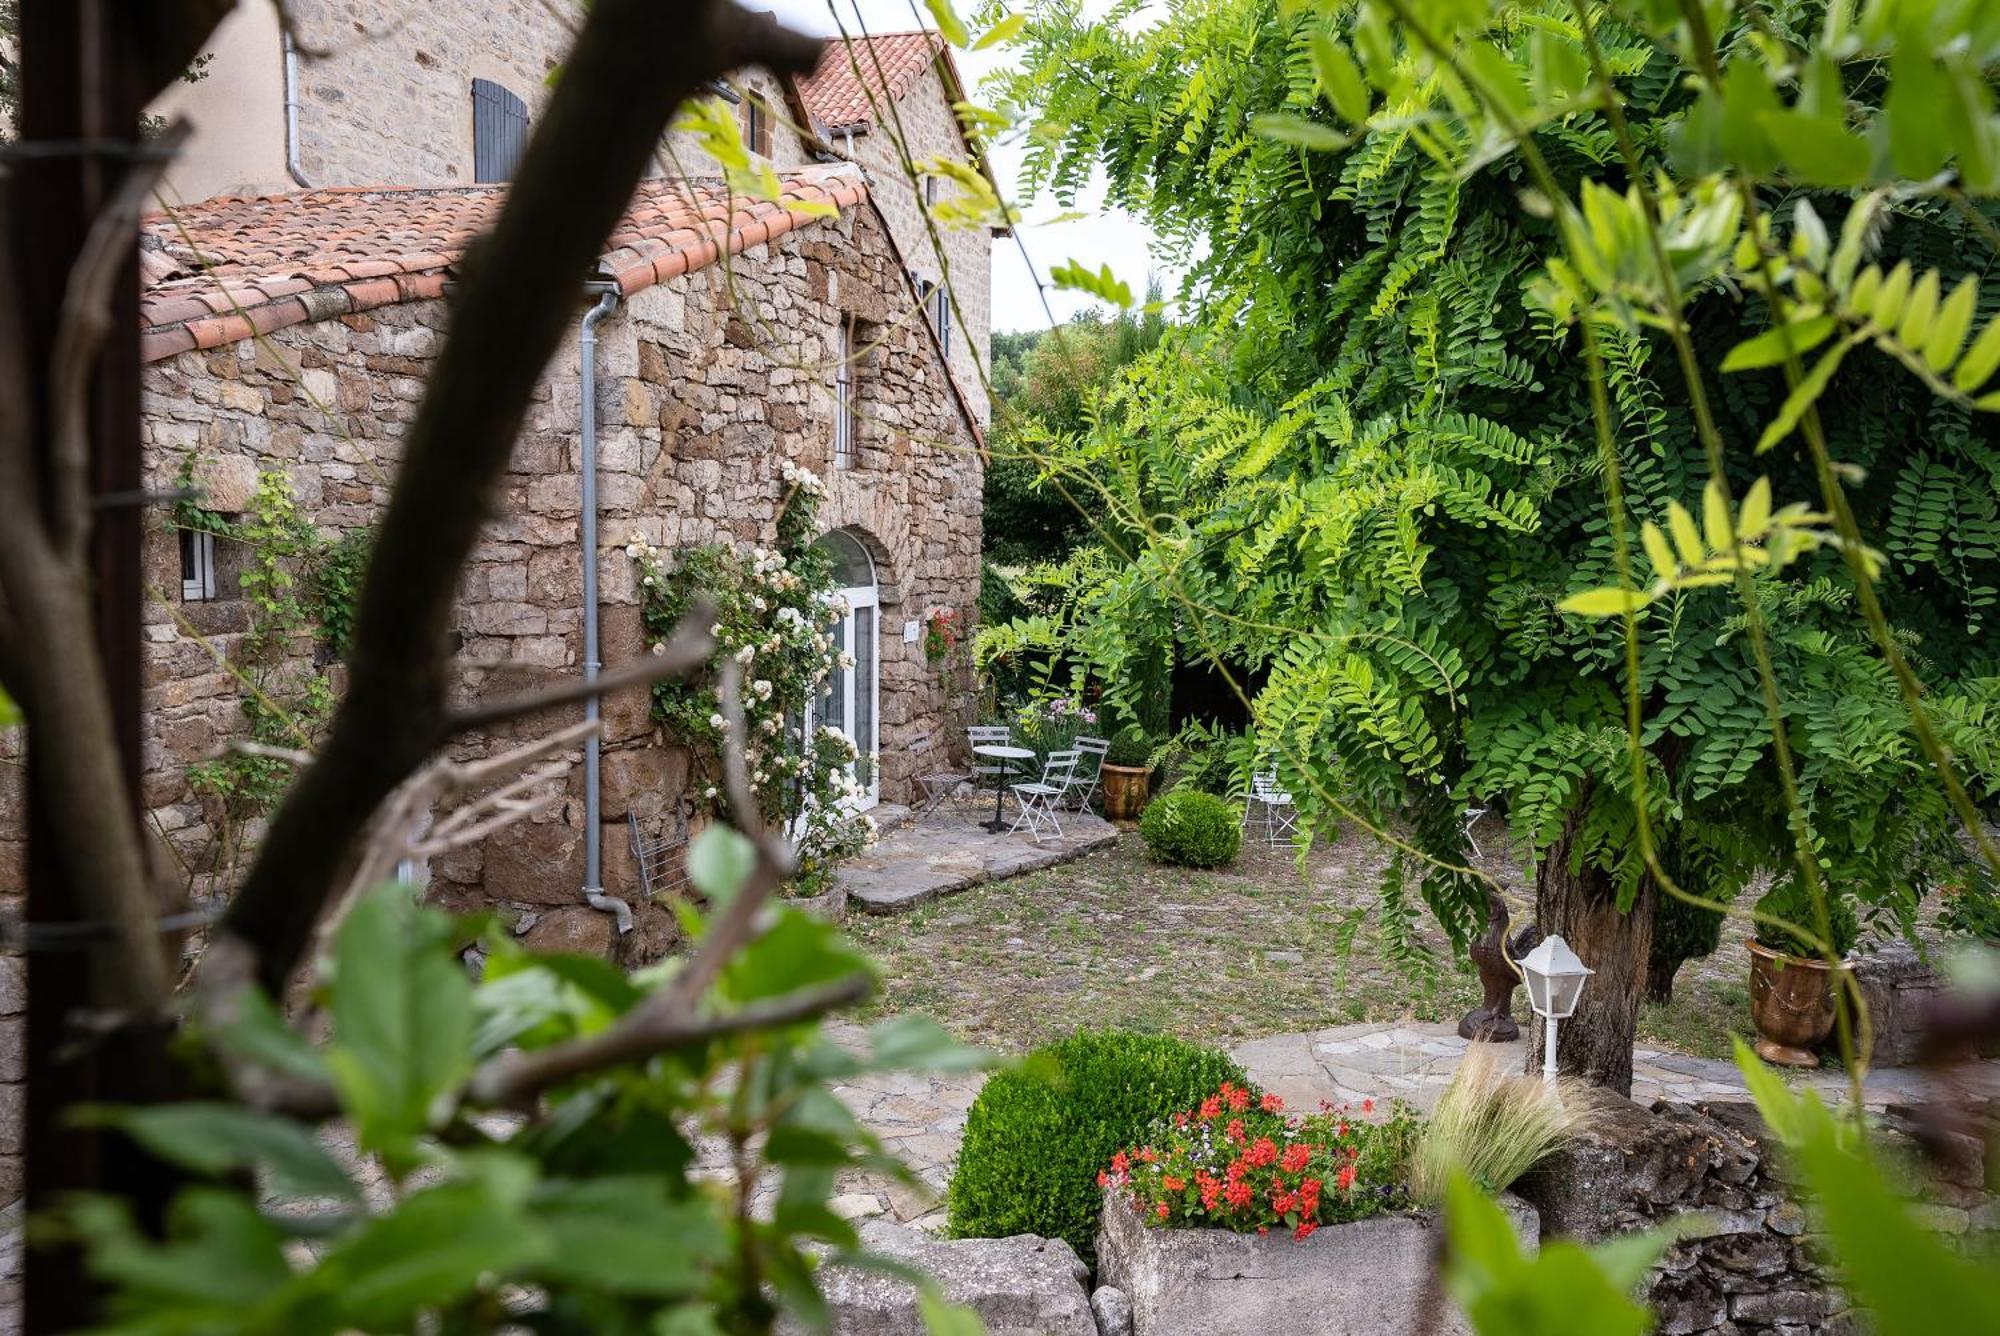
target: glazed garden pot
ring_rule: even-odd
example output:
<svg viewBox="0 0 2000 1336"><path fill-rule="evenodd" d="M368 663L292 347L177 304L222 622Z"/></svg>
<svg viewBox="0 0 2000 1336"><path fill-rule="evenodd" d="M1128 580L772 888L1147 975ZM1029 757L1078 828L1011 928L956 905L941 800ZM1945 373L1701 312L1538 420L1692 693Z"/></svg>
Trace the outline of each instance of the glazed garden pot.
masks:
<svg viewBox="0 0 2000 1336"><path fill-rule="evenodd" d="M1760 1036L1754 1047L1760 1057L1773 1064L1796 1067L1816 1067L1819 1061L1812 1050L1825 1040L1833 1028L1839 983L1834 968L1821 959L1798 957L1770 949L1753 939L1747 943L1751 958L1751 1016Z"/></svg>
<svg viewBox="0 0 2000 1336"><path fill-rule="evenodd" d="M1150 767L1132 767L1107 764L1101 766L1100 779L1105 815L1112 820L1136 820L1145 806L1150 794Z"/></svg>

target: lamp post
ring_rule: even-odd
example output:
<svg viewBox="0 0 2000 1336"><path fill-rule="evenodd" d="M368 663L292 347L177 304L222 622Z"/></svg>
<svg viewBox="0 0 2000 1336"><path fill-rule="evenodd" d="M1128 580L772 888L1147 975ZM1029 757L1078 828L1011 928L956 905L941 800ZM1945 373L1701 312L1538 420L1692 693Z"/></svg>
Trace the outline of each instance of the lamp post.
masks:
<svg viewBox="0 0 2000 1336"><path fill-rule="evenodd" d="M1528 994L1531 1009L1545 1020L1544 1080L1553 1083L1557 1072L1557 1044L1558 1022L1574 1014L1584 982L1594 971L1584 965L1574 952L1558 934L1546 938L1519 963Z"/></svg>

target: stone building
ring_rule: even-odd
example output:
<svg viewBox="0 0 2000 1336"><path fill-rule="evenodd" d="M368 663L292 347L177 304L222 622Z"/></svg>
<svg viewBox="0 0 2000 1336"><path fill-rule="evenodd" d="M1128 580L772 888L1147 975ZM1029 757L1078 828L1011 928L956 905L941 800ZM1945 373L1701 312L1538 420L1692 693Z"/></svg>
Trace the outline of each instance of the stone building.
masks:
<svg viewBox="0 0 2000 1336"><path fill-rule="evenodd" d="M628 537L670 550L712 541L772 545L785 460L821 475L828 489L819 516L852 570L844 638L859 662L832 687L852 704L837 719L875 772L869 799L906 797L909 776L900 744L912 730L943 731L965 712L968 682L944 680L923 655L920 620L930 606L970 612L978 593L981 473L978 417L947 374L932 326L906 318L915 294L859 168L842 162L787 172L780 202L727 201L717 182L644 183L601 266L622 301L596 331L602 660L609 669L646 652ZM447 317L444 287L460 246L498 210L502 186L338 191L207 202L149 222L144 244L157 277L144 299L145 441L152 485L165 490L190 477L226 521L250 514L259 480L278 474L303 516L331 534L360 529L380 513ZM521 691L524 678L576 671L582 660L579 437L583 395L573 338L542 378L495 521L465 575L455 627L464 699ZM158 831L199 881L231 837L189 772L246 729L240 647L249 619L239 574L257 558L234 544L162 522L147 550L151 586L146 797ZM610 919L583 906L584 813L576 801L429 870L444 900L495 902L533 916L532 939L588 949L611 946ZM653 724L643 688L606 698L602 844L607 894L639 899L625 854L630 813L649 837L675 821L690 757ZM464 743L474 756L563 722L542 719ZM296 691L281 669L259 664L273 696ZM643 931L623 946L644 956L662 945ZM636 905L642 926L665 930L667 915ZM840 396L835 381L851 348L859 353ZM292 648L302 678L313 669L306 646ZM819 219L806 206L829 200L840 213Z"/></svg>
<svg viewBox="0 0 2000 1336"><path fill-rule="evenodd" d="M909 797L908 737L968 721L969 670L943 675L923 656L922 617L933 606L972 616L978 589L990 231L934 233L919 210L942 186L911 185L893 142L907 134L910 157L975 158L948 100L960 87L947 50L933 34L891 34L848 52L836 45L817 74L794 83L747 71L717 89L785 185L779 201L731 200L688 135L671 133L601 262L620 304L598 328L599 552L580 549L582 390L575 333L544 373L495 519L466 573L456 612L460 695L473 700L582 670L582 563L598 561L603 663L609 668L646 651L626 541L634 532L663 549L712 541L770 544L784 461L819 472L828 486L821 516L849 574L848 643L870 650L836 686L850 704L841 721L876 765L866 803ZM197 129L142 237L145 450L150 484L167 491L192 478L224 519L250 514L256 489L275 478L303 520L330 537L362 532L380 512L447 320L447 283L467 241L492 219L567 39L566 5L533 0L407 6L380 0L290 0L296 46L264 5L236 6L197 81L175 86L155 109ZM223 890L233 844L255 842L257 824L235 830L189 775L252 731L242 664L279 692L322 677L337 692L341 670L307 639L251 648L242 582L255 554L187 530L162 510L150 535L144 800L162 847L198 896ZM587 832L578 771L544 816L427 869L437 898L448 905L499 904L532 943L647 959L668 947L672 917L637 895L626 832L674 832L691 757L652 722L643 690L605 698L600 828ZM0 1205L18 1195L21 970L0 957ZM20 737L0 733L0 907L20 904L25 828ZM634 930L583 904L585 849L601 836L603 892L632 902ZM484 755L573 720L576 712L464 739L463 756ZM948 271L957 310L936 294ZM593 299L579 274L578 318Z"/></svg>

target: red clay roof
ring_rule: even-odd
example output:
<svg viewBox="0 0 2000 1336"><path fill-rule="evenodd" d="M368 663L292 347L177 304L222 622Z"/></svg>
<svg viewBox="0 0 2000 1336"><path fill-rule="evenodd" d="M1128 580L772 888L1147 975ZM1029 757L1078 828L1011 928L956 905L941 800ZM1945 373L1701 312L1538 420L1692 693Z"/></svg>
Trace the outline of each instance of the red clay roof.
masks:
<svg viewBox="0 0 2000 1336"><path fill-rule="evenodd" d="M816 71L796 81L799 95L810 115L831 133L868 128L876 122L876 110L870 106L869 90L873 90L879 105L886 89L887 101L898 101L933 62L943 44L940 36L930 30L878 34L852 39L851 56L848 45L837 39L828 42Z"/></svg>
<svg viewBox="0 0 2000 1336"><path fill-rule="evenodd" d="M284 327L399 302L440 296L450 268L475 236L494 220L504 196L504 185L447 188L336 188L265 197L221 197L145 219L142 231L147 281L141 302L143 359L152 362L190 350L216 347ZM626 295L715 262L723 240L732 255L820 219L793 205L827 201L845 210L865 200L867 190L856 168L845 165L808 167L783 175L781 200L727 199L721 182L646 180L610 239L602 264Z"/></svg>

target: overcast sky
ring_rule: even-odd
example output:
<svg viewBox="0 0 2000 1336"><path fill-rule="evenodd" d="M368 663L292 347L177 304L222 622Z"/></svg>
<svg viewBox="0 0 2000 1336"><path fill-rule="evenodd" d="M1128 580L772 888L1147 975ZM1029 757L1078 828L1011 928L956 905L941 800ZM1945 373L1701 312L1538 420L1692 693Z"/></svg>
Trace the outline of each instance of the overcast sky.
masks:
<svg viewBox="0 0 2000 1336"><path fill-rule="evenodd" d="M1143 292L1150 269L1160 268L1171 286L1174 273L1153 260L1154 240L1144 223L1124 211L1106 208L1098 191L1075 202L1084 219L1038 227L1035 220L1052 218L1066 210L1052 199L1023 200L1016 195L1021 153L1013 144L994 145L989 156L1003 190L1025 217L1016 230L1019 240L994 239L990 324L997 330L1041 329L1050 323L1022 252L1023 247L1045 281L1050 266L1075 258L1094 270L1107 262L1137 295ZM851 35L865 29L878 33L932 26L920 0L835 0ZM769 7L794 28L830 36L838 33L826 0L761 0L752 7ZM967 81L975 86L984 75L1014 58L1003 48L982 52L954 51L954 58ZM1095 302L1086 296L1050 289L1046 297L1059 321ZM970 0L958 4L962 16L972 12ZM858 7L860 24L852 17Z"/></svg>

